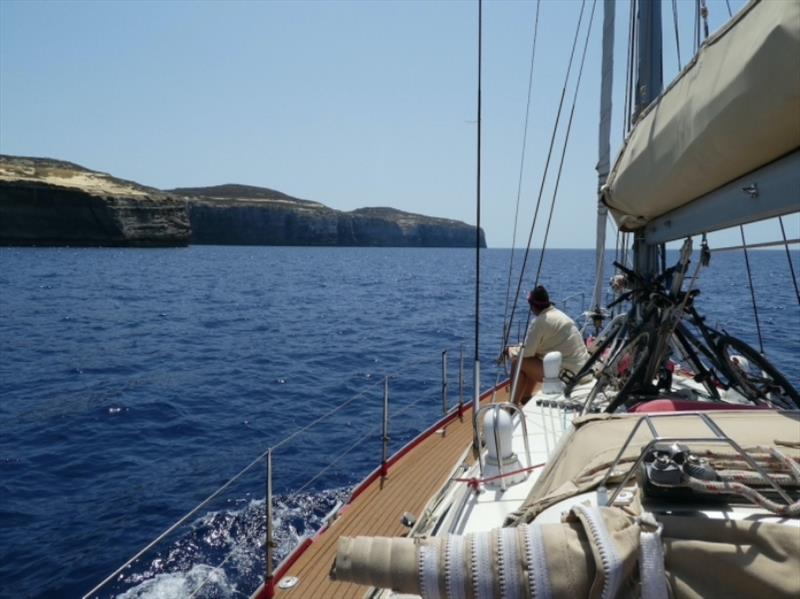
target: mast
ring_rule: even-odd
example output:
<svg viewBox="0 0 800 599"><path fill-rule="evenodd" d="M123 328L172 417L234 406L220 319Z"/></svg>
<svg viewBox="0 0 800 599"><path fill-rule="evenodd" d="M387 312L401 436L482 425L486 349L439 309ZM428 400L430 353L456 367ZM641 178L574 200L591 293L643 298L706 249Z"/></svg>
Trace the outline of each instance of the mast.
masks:
<svg viewBox="0 0 800 599"><path fill-rule="evenodd" d="M610 134L612 106L614 29L615 17L615 0L604 0L603 42L601 76L601 92L598 161L596 168L598 175L598 188L596 247L596 279L593 299L595 311L598 312L602 301L602 294L604 275L604 261L607 215L607 209L602 200L602 188L606 181L610 168Z"/></svg>
<svg viewBox="0 0 800 599"><path fill-rule="evenodd" d="M632 121L635 122L643 110L658 97L663 88L661 0L638 0L638 58L634 109ZM646 279L652 278L658 271L659 245L650 245L646 243L643 229L634 233L634 270Z"/></svg>

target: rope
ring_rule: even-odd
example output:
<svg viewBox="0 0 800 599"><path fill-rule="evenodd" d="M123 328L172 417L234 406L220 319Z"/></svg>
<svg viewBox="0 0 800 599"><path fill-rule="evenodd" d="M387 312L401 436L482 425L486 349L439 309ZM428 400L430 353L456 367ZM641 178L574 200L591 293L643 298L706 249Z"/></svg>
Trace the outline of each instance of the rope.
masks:
<svg viewBox="0 0 800 599"><path fill-rule="evenodd" d="M556 117L552 132L543 174L537 198L532 224L530 229L521 269L508 324L503 336L503 348L507 345L521 289L530 252L531 244L540 206L556 136L561 115L568 82L572 67L585 8L586 0L582 0L581 8L573 42L563 88L561 94Z"/></svg>
<svg viewBox="0 0 800 599"><path fill-rule="evenodd" d="M555 184L551 201L549 213L535 278L534 287L538 285L539 282L545 254L556 200L560 183L565 158L574 117L581 80L595 13L596 4L596 0L593 0L591 11L578 74L565 136L564 140Z"/></svg>
<svg viewBox="0 0 800 599"><path fill-rule="evenodd" d="M540 463L535 465L515 470L510 472L483 478L478 477L462 478L456 478L450 479L454 482L464 482L477 493L480 485L483 484L518 474L528 472L545 466L547 463Z"/></svg>
<svg viewBox="0 0 800 599"><path fill-rule="evenodd" d="M522 145L517 190L513 230L511 254L509 263L509 267L504 314L504 324L507 320L510 298L511 283L513 270L514 257L516 246L518 219L527 142L527 138L532 91L532 87L534 67L534 62L538 29L540 6L540 0L537 0L531 56L529 72L527 97Z"/></svg>
<svg viewBox="0 0 800 599"><path fill-rule="evenodd" d="M753 285L748 253L745 238L743 226L739 225L743 249L746 265L749 286L753 308L755 322L758 336L760 352L763 356L764 353L763 342L759 318L758 315L757 304Z"/></svg>
<svg viewBox="0 0 800 599"><path fill-rule="evenodd" d="M672 0L672 7L674 24L675 38L679 71L682 70L682 64L680 51L679 28L678 23L677 4L677 0Z"/></svg>
<svg viewBox="0 0 800 599"><path fill-rule="evenodd" d="M724 480L722 481L705 481L689 476L686 486L691 489L698 492L713 494L724 494L733 493L744 497L751 502L760 506L769 511L781 516L795 517L800 514L800 500L788 505L780 504L765 497L754 489L742 483Z"/></svg>
<svg viewBox="0 0 800 599"><path fill-rule="evenodd" d="M732 13L731 6L729 0L725 0L727 8L729 15L729 17L732 17Z"/></svg>
<svg viewBox="0 0 800 599"><path fill-rule="evenodd" d="M800 306L800 291L798 291L798 284L797 279L795 274L788 243L783 222L782 217L779 217L779 221L781 230L790 271L796 296Z"/></svg>

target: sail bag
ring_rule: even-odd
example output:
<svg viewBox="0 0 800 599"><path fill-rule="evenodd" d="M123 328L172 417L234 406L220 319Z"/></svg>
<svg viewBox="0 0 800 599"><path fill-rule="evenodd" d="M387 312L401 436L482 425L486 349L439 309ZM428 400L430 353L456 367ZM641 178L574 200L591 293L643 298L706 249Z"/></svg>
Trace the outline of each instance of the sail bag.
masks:
<svg viewBox="0 0 800 599"><path fill-rule="evenodd" d="M669 87L643 112L623 147L604 188L603 197L619 227L625 230L636 230L652 220L800 148L800 2L753 0L722 30L706 40L695 58Z"/></svg>

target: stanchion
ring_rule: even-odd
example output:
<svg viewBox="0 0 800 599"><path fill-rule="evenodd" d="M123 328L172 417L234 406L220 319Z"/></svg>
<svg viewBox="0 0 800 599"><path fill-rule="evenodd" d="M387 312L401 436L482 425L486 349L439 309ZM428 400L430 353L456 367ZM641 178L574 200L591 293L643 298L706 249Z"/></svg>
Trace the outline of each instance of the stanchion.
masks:
<svg viewBox="0 0 800 599"><path fill-rule="evenodd" d="M388 473L387 465L389 444L389 417L388 413L389 405L389 378L387 375L384 380L384 392L383 415L383 449L381 467L381 476L386 477Z"/></svg>

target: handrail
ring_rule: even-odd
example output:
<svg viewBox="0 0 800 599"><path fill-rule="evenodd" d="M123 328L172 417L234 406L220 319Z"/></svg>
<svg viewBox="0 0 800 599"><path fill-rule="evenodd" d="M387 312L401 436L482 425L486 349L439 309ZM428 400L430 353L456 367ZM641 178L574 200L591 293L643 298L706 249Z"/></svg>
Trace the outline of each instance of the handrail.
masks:
<svg viewBox="0 0 800 599"><path fill-rule="evenodd" d="M769 477L750 455L737 443L722 431L709 415L703 412L682 412L684 413L647 414L639 417L611 465L606 471L598 487L604 489L615 469L642 423L646 424L651 435L651 439L641 451L636 461L627 472L621 483L617 486L606 505L612 505L618 494L636 471L646 454L656 443L665 442L695 443L699 444L720 443L727 444L745 460L762 478L788 504L792 503L791 499L777 483ZM671 419L680 417L688 418L697 417L711 431L713 437L660 436L652 421L657 420Z"/></svg>
<svg viewBox="0 0 800 599"><path fill-rule="evenodd" d="M576 292L566 297L561 301L562 307L566 310L568 302L573 299L580 297L581 299L581 306L580 313L583 313L585 310L586 300L585 302L586 292Z"/></svg>
<svg viewBox="0 0 800 599"><path fill-rule="evenodd" d="M271 511L271 457L274 451L286 445L318 424L344 409L374 390L379 383L384 387L384 437L388 426L388 380L400 378L398 372L425 363L431 363L431 358L420 358L405 362L394 369L394 374L386 374L365 389L285 437L262 452L232 477L170 526L84 595L82 599L87 599L97 594L120 574L180 527L184 525L203 508L229 488L257 465L266 459L267 463L267 492L265 510ZM333 458L330 464L326 465L299 488L298 492L305 489L375 432L377 427L373 426L343 452ZM270 578L272 574L272 543L269 529L265 545L266 552L266 578ZM443 384L442 382L443 403L446 407L447 349L441 353ZM417 400L405 405L395 416L400 416L427 399L424 395ZM459 374L460 380L460 393L463 397L463 346L459 348L460 362ZM230 552L211 572L216 572L229 560L234 552ZM207 583L211 574L194 590L191 596L195 596ZM268 530L271 523L271 514L267 513ZM459 405L463 406L463 398ZM386 457L384 448L384 462Z"/></svg>

